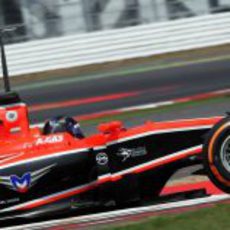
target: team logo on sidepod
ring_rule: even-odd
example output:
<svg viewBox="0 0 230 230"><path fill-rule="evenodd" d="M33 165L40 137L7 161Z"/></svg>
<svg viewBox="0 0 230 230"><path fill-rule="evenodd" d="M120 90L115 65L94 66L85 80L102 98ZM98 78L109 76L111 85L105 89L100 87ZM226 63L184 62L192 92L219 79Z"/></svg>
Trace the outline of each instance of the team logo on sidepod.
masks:
<svg viewBox="0 0 230 230"><path fill-rule="evenodd" d="M24 193L28 192L29 189L36 184L39 179L49 173L51 169L56 165L54 164L52 165L51 165L42 169L32 172L28 172L23 175L20 177L16 175L6 176L4 176L0 177L0 184L7 186L10 189L16 191L20 193Z"/></svg>
<svg viewBox="0 0 230 230"><path fill-rule="evenodd" d="M118 150L117 156L122 157L122 162L124 162L128 159L130 158L134 158L143 156L147 155L147 151L145 147L138 147L136 148L132 148L130 149L126 148L122 148Z"/></svg>

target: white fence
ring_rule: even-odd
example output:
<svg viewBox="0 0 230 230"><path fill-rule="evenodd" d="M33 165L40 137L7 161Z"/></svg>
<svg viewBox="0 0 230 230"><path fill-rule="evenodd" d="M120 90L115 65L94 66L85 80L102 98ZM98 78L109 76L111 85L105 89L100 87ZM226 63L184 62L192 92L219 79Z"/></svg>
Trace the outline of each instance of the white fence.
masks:
<svg viewBox="0 0 230 230"><path fill-rule="evenodd" d="M15 75L28 74L52 70L93 64L132 58L143 57L171 52L218 45L230 43L230 13L224 13L222 14L205 16L147 25L107 31L105 32L98 32L52 39L43 40L11 45L6 47L10 74L11 76Z"/></svg>

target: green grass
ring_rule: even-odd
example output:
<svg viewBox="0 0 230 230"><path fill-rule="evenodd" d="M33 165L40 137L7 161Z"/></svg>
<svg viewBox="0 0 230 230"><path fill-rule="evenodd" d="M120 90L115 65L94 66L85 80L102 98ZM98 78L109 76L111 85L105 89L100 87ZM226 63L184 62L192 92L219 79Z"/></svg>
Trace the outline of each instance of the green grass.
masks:
<svg viewBox="0 0 230 230"><path fill-rule="evenodd" d="M106 230L165 230L222 230L226 230L230 229L230 223L229 219L230 211L230 204L223 204L219 205L209 208L201 209L197 211L183 213L181 214L171 214L160 216L153 217L138 223L129 223L121 225L116 227L112 227L104 228Z"/></svg>
<svg viewBox="0 0 230 230"><path fill-rule="evenodd" d="M188 102L179 103L177 104L164 106L157 108L140 110L136 111L125 112L121 114L114 115L110 115L100 118L93 119L85 121L82 121L82 124L86 126L115 120L128 121L126 120L139 116L139 117L143 116L142 117L153 114L159 114L164 113L181 110L188 108L199 106L206 105L206 106L212 104L213 106L217 103L224 102L229 103L229 95L225 96L221 96L213 98L200 100Z"/></svg>

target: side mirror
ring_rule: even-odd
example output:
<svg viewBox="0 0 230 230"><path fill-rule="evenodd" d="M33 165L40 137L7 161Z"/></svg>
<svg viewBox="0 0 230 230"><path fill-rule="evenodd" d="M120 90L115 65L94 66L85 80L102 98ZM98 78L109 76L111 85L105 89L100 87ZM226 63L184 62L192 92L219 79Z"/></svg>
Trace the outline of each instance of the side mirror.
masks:
<svg viewBox="0 0 230 230"><path fill-rule="evenodd" d="M123 128L123 123L120 121L112 121L114 122L104 123L99 125L98 128L99 132L100 132L104 134L111 134L116 133L122 130Z"/></svg>

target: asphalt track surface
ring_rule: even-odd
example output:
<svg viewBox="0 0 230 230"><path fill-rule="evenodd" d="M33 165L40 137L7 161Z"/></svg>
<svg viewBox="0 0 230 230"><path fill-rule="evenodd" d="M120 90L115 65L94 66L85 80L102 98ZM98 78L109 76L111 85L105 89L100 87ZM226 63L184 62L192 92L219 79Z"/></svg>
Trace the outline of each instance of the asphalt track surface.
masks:
<svg viewBox="0 0 230 230"><path fill-rule="evenodd" d="M230 69L229 60L223 60L214 62L194 64L185 66L169 68L162 70L119 76L97 79L92 79L74 83L65 83L58 85L56 84L38 88L19 90L22 99L27 102L30 107L30 117L33 123L39 122L59 114L64 115L77 116L114 109L145 104L150 103L164 101L212 91L230 88Z"/></svg>

